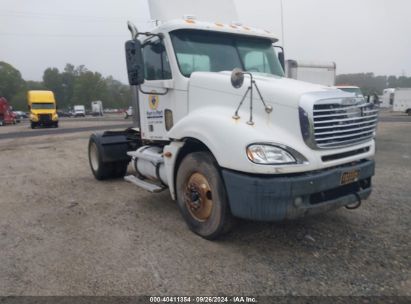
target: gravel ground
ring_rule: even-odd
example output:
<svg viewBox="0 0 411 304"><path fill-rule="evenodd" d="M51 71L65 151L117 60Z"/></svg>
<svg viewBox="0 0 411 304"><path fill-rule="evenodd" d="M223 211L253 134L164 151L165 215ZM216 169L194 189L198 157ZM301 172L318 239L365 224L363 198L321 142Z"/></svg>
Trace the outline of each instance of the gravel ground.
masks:
<svg viewBox="0 0 411 304"><path fill-rule="evenodd" d="M352 212L344 209L310 218L290 222L273 224L241 221L234 231L217 242L202 240L187 229L174 203L167 192L151 194L120 180L99 183L92 177L87 160L88 132L51 136L0 140L0 296L11 295L237 295L411 295L410 227L411 177L411 123L384 122L380 124L378 134L377 169L372 197L359 209Z"/></svg>

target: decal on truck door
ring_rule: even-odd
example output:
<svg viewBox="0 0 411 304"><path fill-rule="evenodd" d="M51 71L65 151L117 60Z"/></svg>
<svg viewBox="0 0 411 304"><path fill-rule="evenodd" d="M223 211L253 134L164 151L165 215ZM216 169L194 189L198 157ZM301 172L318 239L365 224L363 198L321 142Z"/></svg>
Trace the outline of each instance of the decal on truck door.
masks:
<svg viewBox="0 0 411 304"><path fill-rule="evenodd" d="M150 109L155 111L156 110L157 110L159 102L159 99L157 95L149 95L149 105Z"/></svg>
<svg viewBox="0 0 411 304"><path fill-rule="evenodd" d="M149 95L148 97L149 109L147 112L147 118L150 124L162 124L163 122L164 113L163 110L159 110L159 96L157 95Z"/></svg>

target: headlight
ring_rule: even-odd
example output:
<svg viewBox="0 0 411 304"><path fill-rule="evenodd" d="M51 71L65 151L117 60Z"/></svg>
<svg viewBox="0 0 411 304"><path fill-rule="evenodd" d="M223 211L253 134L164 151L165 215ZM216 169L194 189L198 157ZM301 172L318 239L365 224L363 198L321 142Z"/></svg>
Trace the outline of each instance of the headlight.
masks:
<svg viewBox="0 0 411 304"><path fill-rule="evenodd" d="M254 144L247 147L247 156L252 163L261 164L288 164L297 163L296 159L287 151L277 146L272 145L260 144Z"/></svg>
<svg viewBox="0 0 411 304"><path fill-rule="evenodd" d="M38 116L35 114L30 114L30 120L35 121L39 120L38 119Z"/></svg>

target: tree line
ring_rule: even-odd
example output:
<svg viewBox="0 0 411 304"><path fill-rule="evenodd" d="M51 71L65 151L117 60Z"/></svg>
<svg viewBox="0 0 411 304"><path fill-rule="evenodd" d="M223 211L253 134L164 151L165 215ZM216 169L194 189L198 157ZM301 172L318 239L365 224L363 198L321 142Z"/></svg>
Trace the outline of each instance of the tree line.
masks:
<svg viewBox="0 0 411 304"><path fill-rule="evenodd" d="M351 85L360 87L365 95L375 94L381 95L384 89L389 88L411 88L411 77L401 76L400 77L394 76L376 76L372 73L359 73L355 74L346 74L338 75L335 82L339 85Z"/></svg>
<svg viewBox="0 0 411 304"><path fill-rule="evenodd" d="M56 68L48 68L44 71L42 81L25 81L18 70L11 65L5 62L0 62L0 96L6 97L15 110L27 111L27 90L50 90L54 92L59 109L66 109L73 108L74 105L84 105L88 108L90 108L91 101L102 100L104 108L127 108L131 103L131 94L130 87L113 78L112 76L104 77L99 73L88 70L84 65L76 66L69 63L64 67L63 72Z"/></svg>
<svg viewBox="0 0 411 304"><path fill-rule="evenodd" d="M84 65L77 66L67 63L62 72L55 68L48 68L43 72L43 81L25 81L18 70L11 65L5 62L0 62L0 96L7 98L10 102L14 109L26 111L27 107L26 95L28 90L52 90L55 94L58 105L60 109L66 109L71 108L75 105L84 105L89 109L91 101L97 100L101 100L105 108L127 108L131 103L131 91L129 86L124 84L110 76L104 77L99 73L88 70ZM358 73L354 74L346 74L338 75L335 82L340 85L352 85L360 87L365 95L373 94L377 94L381 95L384 89L388 88L411 87L411 77L401 76L376 76L372 73Z"/></svg>

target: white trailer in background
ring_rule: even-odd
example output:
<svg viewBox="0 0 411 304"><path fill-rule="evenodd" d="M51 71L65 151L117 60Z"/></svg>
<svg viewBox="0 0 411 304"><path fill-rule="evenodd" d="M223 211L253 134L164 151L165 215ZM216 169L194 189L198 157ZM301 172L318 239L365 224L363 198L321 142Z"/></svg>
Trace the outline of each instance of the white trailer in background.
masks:
<svg viewBox="0 0 411 304"><path fill-rule="evenodd" d="M285 67L286 77L302 81L318 84L329 86L334 86L336 79L336 62L308 62L292 60L287 60Z"/></svg>
<svg viewBox="0 0 411 304"><path fill-rule="evenodd" d="M94 116L103 116L103 106L102 101L98 100L99 101L92 101L91 104L91 114Z"/></svg>
<svg viewBox="0 0 411 304"><path fill-rule="evenodd" d="M393 105L393 111L396 112L400 112L407 113L410 117L411 115L411 88L397 88L396 90L395 88L395 93Z"/></svg>
<svg viewBox="0 0 411 304"><path fill-rule="evenodd" d="M385 108L392 108L393 106L395 93L395 89L393 88L388 88L383 91L382 101L380 105L380 107Z"/></svg>

